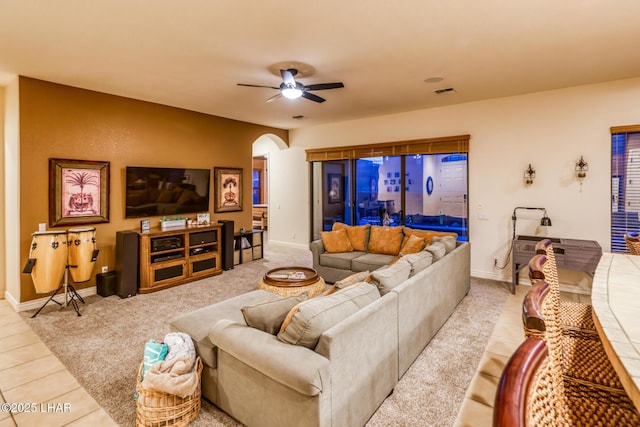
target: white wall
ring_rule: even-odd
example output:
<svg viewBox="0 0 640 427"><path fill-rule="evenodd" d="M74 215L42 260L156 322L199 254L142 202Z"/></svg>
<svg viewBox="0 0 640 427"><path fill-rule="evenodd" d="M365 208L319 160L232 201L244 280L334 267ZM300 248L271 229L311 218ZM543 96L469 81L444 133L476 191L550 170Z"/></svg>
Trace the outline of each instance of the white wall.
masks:
<svg viewBox="0 0 640 427"><path fill-rule="evenodd" d="M501 263L508 251L511 235L511 213L516 206L545 207L554 225L547 230L537 226L540 215L533 211L528 220L526 211L519 220L517 233L597 240L605 251L610 250L610 126L640 124L640 79L625 80L444 107L299 129L290 131L290 148L276 153L271 158L271 183L273 208L271 239L285 242L306 244L309 235L308 170L304 149L470 134L469 186L470 239L472 246L472 272L473 276L510 280L510 269L502 270L494 269L494 257ZM574 176L574 164L582 154L589 164L590 171L582 187ZM536 181L530 186L524 186L522 175L529 162L537 170ZM477 220L480 214L486 215L488 220Z"/></svg>
<svg viewBox="0 0 640 427"><path fill-rule="evenodd" d="M3 202L4 216L4 252L5 256L3 268L4 274L4 293L5 297L12 295L20 295L20 274L22 270L20 263L20 233L19 224L20 212L19 208L20 204L19 184L20 180L19 155L19 94L18 79L17 77L6 86L4 92L4 185L4 198Z"/></svg>

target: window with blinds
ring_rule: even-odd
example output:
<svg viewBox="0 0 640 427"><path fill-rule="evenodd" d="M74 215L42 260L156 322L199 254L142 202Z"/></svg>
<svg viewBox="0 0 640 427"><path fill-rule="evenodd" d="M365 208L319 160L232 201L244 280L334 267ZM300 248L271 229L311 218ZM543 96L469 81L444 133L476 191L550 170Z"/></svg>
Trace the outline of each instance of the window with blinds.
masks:
<svg viewBox="0 0 640 427"><path fill-rule="evenodd" d="M611 252L628 252L624 239L624 234L629 231L634 232L640 231L640 222L639 218L640 206L640 125L635 126L611 127L612 162L611 169L611 206L612 210L611 219Z"/></svg>

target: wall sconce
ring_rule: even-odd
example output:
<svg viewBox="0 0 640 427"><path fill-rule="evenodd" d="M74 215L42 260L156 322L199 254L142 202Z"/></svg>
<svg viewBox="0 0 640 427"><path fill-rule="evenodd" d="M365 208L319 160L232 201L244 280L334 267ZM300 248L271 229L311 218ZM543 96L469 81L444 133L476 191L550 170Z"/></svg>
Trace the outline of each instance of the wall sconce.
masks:
<svg viewBox="0 0 640 427"><path fill-rule="evenodd" d="M584 160L582 154L579 162L576 163L575 167L575 171L577 178L582 179L586 177L586 173L589 169L588 163Z"/></svg>
<svg viewBox="0 0 640 427"><path fill-rule="evenodd" d="M526 168L523 176L525 184L532 184L535 177L535 171L532 167L530 163L527 170Z"/></svg>

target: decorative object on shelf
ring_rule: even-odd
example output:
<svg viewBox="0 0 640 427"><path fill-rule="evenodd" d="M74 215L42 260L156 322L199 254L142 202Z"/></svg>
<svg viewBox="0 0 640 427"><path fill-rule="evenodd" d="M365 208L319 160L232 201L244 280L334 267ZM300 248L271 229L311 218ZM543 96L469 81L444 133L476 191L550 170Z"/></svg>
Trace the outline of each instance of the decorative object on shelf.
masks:
<svg viewBox="0 0 640 427"><path fill-rule="evenodd" d="M207 213L198 213L197 216L197 225L200 226L208 226L210 223L210 215L207 211Z"/></svg>
<svg viewBox="0 0 640 427"><path fill-rule="evenodd" d="M533 183L535 176L535 170L533 169L531 164L529 164L523 175L523 177L525 184L529 185Z"/></svg>
<svg viewBox="0 0 640 427"><path fill-rule="evenodd" d="M328 189L329 187L328 196L328 203L331 204L340 203L342 200L342 196L343 192L342 187L342 176L339 174L334 174L330 173L328 176Z"/></svg>
<svg viewBox="0 0 640 427"><path fill-rule="evenodd" d="M515 207L512 214L513 228L513 233L512 240L515 240L516 222L517 218L516 213L517 210L523 210L521 209L530 210L539 210L543 211L543 216L540 221L540 226L552 226L552 223L550 219L547 215L546 208L536 207Z"/></svg>
<svg viewBox="0 0 640 427"><path fill-rule="evenodd" d="M580 159L577 163L576 161L575 169L575 173L577 178L581 180L586 177L586 173L589 169L588 163L584 160L582 154Z"/></svg>
<svg viewBox="0 0 640 427"><path fill-rule="evenodd" d="M148 232L150 229L150 223L151 223L149 219L145 219L140 221L141 232Z"/></svg>
<svg viewBox="0 0 640 427"><path fill-rule="evenodd" d="M49 226L55 226L87 224L109 222L109 162L49 158Z"/></svg>
<svg viewBox="0 0 640 427"><path fill-rule="evenodd" d="M215 167L215 183L214 187L215 193L214 212L230 212L243 210L242 203L243 179L243 170L238 168L227 168Z"/></svg>
<svg viewBox="0 0 640 427"><path fill-rule="evenodd" d="M186 225L186 219L184 219L180 217L168 218L164 217L160 221L161 228L163 231L171 229L180 228L184 228Z"/></svg>

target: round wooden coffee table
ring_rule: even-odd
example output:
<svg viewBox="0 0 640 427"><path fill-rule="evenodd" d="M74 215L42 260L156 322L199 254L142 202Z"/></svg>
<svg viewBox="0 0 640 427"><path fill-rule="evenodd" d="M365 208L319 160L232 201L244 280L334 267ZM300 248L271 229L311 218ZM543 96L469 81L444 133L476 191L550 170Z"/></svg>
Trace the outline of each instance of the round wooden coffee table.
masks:
<svg viewBox="0 0 640 427"><path fill-rule="evenodd" d="M309 298L320 294L326 289L326 285L324 281L313 268L302 267L280 267L267 272L258 286L258 289L269 291L286 297L291 296L297 296L307 291Z"/></svg>

